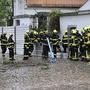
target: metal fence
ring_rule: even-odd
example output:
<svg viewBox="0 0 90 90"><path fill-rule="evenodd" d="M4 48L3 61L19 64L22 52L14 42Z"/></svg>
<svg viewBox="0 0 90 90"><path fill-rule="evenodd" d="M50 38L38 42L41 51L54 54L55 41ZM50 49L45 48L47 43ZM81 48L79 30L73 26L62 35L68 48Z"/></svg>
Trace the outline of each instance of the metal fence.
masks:
<svg viewBox="0 0 90 90"><path fill-rule="evenodd" d="M24 35L27 29L28 31L29 27L23 27L13 26L11 27L0 27L0 35L3 33L7 33L7 38L11 35L9 34L13 34L14 37L13 38L15 42L16 46L15 44L15 53L18 54L23 54L23 50L24 40ZM6 53L8 53L8 48L7 51ZM1 50L0 48L0 52L1 54Z"/></svg>
<svg viewBox="0 0 90 90"><path fill-rule="evenodd" d="M2 33L7 33L7 39L10 36L10 34L13 34L14 37L13 38L15 42L15 52L17 55L23 55L24 52L24 35L26 31L29 30L29 27L20 27L20 26L15 26L15 27L12 26L12 27L0 27L0 36ZM42 56L42 45L40 45L40 43L37 44L34 44L34 49L32 54L33 56L40 56L41 57ZM8 54L9 51L8 51L8 48L6 53ZM1 48L0 48L0 53L1 53ZM1 43L0 44L1 44ZM1 46L1 45L0 45ZM60 55L59 56L60 56Z"/></svg>

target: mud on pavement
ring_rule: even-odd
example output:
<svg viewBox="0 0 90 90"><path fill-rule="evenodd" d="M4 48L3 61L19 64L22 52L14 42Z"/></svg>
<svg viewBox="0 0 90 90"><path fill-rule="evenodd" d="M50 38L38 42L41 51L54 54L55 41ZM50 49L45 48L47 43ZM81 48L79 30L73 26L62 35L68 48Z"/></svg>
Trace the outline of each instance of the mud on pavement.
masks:
<svg viewBox="0 0 90 90"><path fill-rule="evenodd" d="M0 59L0 90L90 90L90 66L89 62L73 61L62 59L58 58L57 62L52 64L47 60L42 60L42 58L40 57L30 57L29 60L25 61L22 60L22 56L16 56L16 61L13 63L9 62L7 57L5 60L6 60L3 64L2 56Z"/></svg>

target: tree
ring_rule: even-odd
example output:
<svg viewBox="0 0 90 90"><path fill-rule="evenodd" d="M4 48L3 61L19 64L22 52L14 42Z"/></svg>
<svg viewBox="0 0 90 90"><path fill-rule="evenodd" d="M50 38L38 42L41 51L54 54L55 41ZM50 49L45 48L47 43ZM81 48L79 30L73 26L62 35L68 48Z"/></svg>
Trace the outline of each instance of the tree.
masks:
<svg viewBox="0 0 90 90"><path fill-rule="evenodd" d="M0 0L0 26L4 26L11 25L12 21L12 0Z"/></svg>
<svg viewBox="0 0 90 90"><path fill-rule="evenodd" d="M49 22L49 29L51 33L55 28L59 33L60 31L60 24L59 20L61 13L60 11L56 10L54 11L53 11L50 13L49 14L50 21Z"/></svg>

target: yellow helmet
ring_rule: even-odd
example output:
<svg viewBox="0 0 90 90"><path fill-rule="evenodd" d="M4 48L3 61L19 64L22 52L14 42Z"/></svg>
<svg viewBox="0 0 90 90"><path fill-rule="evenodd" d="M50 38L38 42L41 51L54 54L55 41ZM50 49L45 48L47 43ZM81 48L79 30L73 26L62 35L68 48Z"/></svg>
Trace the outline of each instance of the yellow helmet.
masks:
<svg viewBox="0 0 90 90"><path fill-rule="evenodd" d="M76 37L72 36L70 37L73 39Z"/></svg>
<svg viewBox="0 0 90 90"><path fill-rule="evenodd" d="M43 34L45 32L41 31L40 32L39 34Z"/></svg>
<svg viewBox="0 0 90 90"><path fill-rule="evenodd" d="M66 30L64 34L67 34L67 32Z"/></svg>
<svg viewBox="0 0 90 90"><path fill-rule="evenodd" d="M89 32L90 34L90 26L87 27L87 32Z"/></svg>
<svg viewBox="0 0 90 90"><path fill-rule="evenodd" d="M90 37L90 33L88 33L87 36Z"/></svg>
<svg viewBox="0 0 90 90"><path fill-rule="evenodd" d="M85 27L83 28L86 33L88 31L88 27Z"/></svg>
<svg viewBox="0 0 90 90"><path fill-rule="evenodd" d="M57 30L55 29L54 28L53 33L57 33Z"/></svg>
<svg viewBox="0 0 90 90"><path fill-rule="evenodd" d="M31 30L30 29L30 33L33 33L35 31Z"/></svg>
<svg viewBox="0 0 90 90"><path fill-rule="evenodd" d="M72 34L76 34L77 32L77 30L76 29L72 29Z"/></svg>
<svg viewBox="0 0 90 90"><path fill-rule="evenodd" d="M27 30L26 33L29 33L29 30Z"/></svg>
<svg viewBox="0 0 90 90"><path fill-rule="evenodd" d="M90 26L86 27L89 29L90 29Z"/></svg>
<svg viewBox="0 0 90 90"><path fill-rule="evenodd" d="M48 34L48 30L47 30L43 32L46 34Z"/></svg>
<svg viewBox="0 0 90 90"><path fill-rule="evenodd" d="M39 33L36 31L34 31L34 35L37 35Z"/></svg>

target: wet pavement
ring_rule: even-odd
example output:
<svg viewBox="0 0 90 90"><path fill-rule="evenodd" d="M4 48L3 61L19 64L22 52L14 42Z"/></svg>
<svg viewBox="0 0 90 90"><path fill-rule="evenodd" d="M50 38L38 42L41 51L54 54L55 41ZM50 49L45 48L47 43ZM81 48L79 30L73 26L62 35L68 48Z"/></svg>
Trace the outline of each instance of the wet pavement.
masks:
<svg viewBox="0 0 90 90"><path fill-rule="evenodd" d="M19 55L20 56L16 55L16 59L14 63L10 63L10 61L8 59L8 54L7 57L3 59L1 55L0 58L0 90L90 90L90 62L72 61L66 59L62 59L58 58L56 63L51 63L47 61L41 59L43 58L40 57L36 57L34 56L29 58L29 60L24 61L22 60L23 56ZM4 60L4 64L3 62Z"/></svg>

